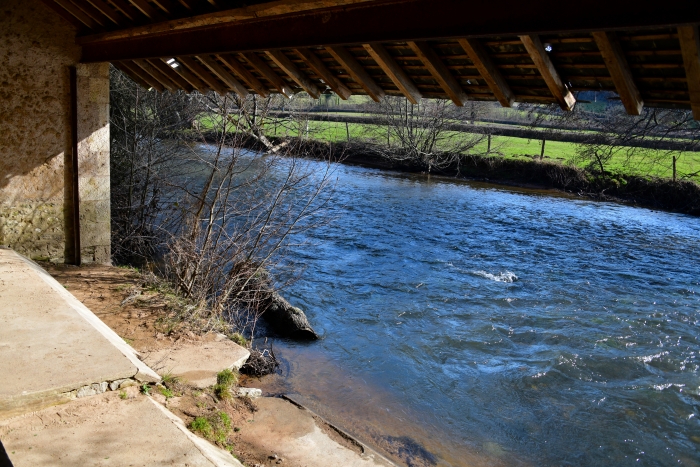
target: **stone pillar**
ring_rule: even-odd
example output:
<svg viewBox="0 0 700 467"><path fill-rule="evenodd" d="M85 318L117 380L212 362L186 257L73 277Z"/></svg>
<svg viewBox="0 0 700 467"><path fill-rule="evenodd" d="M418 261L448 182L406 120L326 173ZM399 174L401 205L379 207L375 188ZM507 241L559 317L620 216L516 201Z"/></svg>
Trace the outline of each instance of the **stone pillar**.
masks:
<svg viewBox="0 0 700 467"><path fill-rule="evenodd" d="M110 142L109 127L109 64L77 64L78 122L78 157L80 212L81 257L83 263L110 263Z"/></svg>

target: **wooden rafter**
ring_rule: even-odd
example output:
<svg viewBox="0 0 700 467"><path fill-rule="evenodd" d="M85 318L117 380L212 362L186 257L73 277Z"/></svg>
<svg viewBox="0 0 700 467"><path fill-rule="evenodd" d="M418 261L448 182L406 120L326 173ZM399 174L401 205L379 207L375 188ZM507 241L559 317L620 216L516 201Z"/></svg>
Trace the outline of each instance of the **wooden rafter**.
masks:
<svg viewBox="0 0 700 467"><path fill-rule="evenodd" d="M219 55L218 58L235 73L244 81L259 95L263 97L268 97L270 93L268 89L234 56L228 55Z"/></svg>
<svg viewBox="0 0 700 467"><path fill-rule="evenodd" d="M503 107L511 107L515 101L515 96L511 88L481 42L475 39L460 39L459 43L465 51L476 68L496 98Z"/></svg>
<svg viewBox="0 0 700 467"><path fill-rule="evenodd" d="M119 27L127 23L121 19L115 10L108 5L105 1L101 0L88 0L91 5L98 10L103 15L108 18L112 22Z"/></svg>
<svg viewBox="0 0 700 467"><path fill-rule="evenodd" d="M641 95L633 78L632 73L617 36L614 32L593 32L592 35L603 57L605 63L616 88L618 94L628 114L633 115L640 115L644 105Z"/></svg>
<svg viewBox="0 0 700 467"><path fill-rule="evenodd" d="M466 94L457 80L434 50L430 46L427 42L408 42L409 46L429 71L452 101L456 105L461 107L467 102L468 98Z"/></svg>
<svg viewBox="0 0 700 467"><path fill-rule="evenodd" d="M251 52L242 54L242 55L247 62L275 88L283 95L288 98L292 96L293 91L284 80L284 79L277 74L266 62L255 53Z"/></svg>
<svg viewBox="0 0 700 467"><path fill-rule="evenodd" d="M133 63L140 67L147 73L159 82L168 90L173 93L177 91L178 87L177 85L155 67L145 60L139 59L141 60L134 60Z"/></svg>
<svg viewBox="0 0 700 467"><path fill-rule="evenodd" d="M684 26L678 28L678 32L684 63L691 107L693 113L694 119L700 121L700 30L698 26Z"/></svg>
<svg viewBox="0 0 700 467"><path fill-rule="evenodd" d="M267 55L277 64L277 66L289 76L311 96L315 99L320 98L320 91L317 85L302 71L280 50L275 50L273 51L266 51Z"/></svg>
<svg viewBox="0 0 700 467"><path fill-rule="evenodd" d="M41 0L43 4L44 4L66 21L80 31L85 28L85 24L78 19L56 3L52 0Z"/></svg>
<svg viewBox="0 0 700 467"><path fill-rule="evenodd" d="M245 98L250 93L247 89L221 65L214 59L208 56L198 56L197 58L219 78L238 94L240 98Z"/></svg>
<svg viewBox="0 0 700 467"><path fill-rule="evenodd" d="M145 15L149 18L153 20L161 20L165 17L157 10L146 0L127 0L132 4Z"/></svg>
<svg viewBox="0 0 700 467"><path fill-rule="evenodd" d="M410 78L381 44L375 43L363 45L376 62L410 102L417 105L422 97L421 93Z"/></svg>
<svg viewBox="0 0 700 467"><path fill-rule="evenodd" d="M86 26L91 29L99 29L100 25L93 19L82 10L68 0L53 0L56 4L60 6Z"/></svg>
<svg viewBox="0 0 700 467"><path fill-rule="evenodd" d="M121 62L114 62L113 65L118 69L124 73L131 79L135 82L142 87L146 89L153 87L149 83L144 80L139 76L128 68L124 66Z"/></svg>
<svg viewBox="0 0 700 467"><path fill-rule="evenodd" d="M127 69L133 75L138 77L149 85L148 87L152 87L160 92L164 92L165 88L160 82L147 73L141 68L132 62L118 62L119 66Z"/></svg>
<svg viewBox="0 0 700 467"><path fill-rule="evenodd" d="M132 21L135 21L144 15L130 3L126 0L110 0L111 3L128 18Z"/></svg>
<svg viewBox="0 0 700 467"><path fill-rule="evenodd" d="M168 64L160 60L156 59L152 59L147 61L150 65L154 67L163 74L171 81L176 84L178 88L182 89L189 93L193 91L194 87L184 78L178 73Z"/></svg>
<svg viewBox="0 0 700 467"><path fill-rule="evenodd" d="M344 100L347 100L353 93L332 73L312 50L308 49L295 49L295 51L324 81L336 94Z"/></svg>
<svg viewBox="0 0 700 467"><path fill-rule="evenodd" d="M211 89L212 89L221 95L226 95L228 92L227 88L222 85L207 69L190 57L176 57L176 60L183 66L187 67L187 69L193 73L207 85Z"/></svg>
<svg viewBox="0 0 700 467"><path fill-rule="evenodd" d="M380 102L385 95L385 91L380 87L348 50L343 47L338 46L336 47L326 47L326 49L334 58L367 93L375 102Z"/></svg>
<svg viewBox="0 0 700 467"><path fill-rule="evenodd" d="M85 0L81 2L73 2L73 4L77 6L90 17L97 22L100 26L105 27L110 24L110 19L103 14L99 9L95 8L92 4Z"/></svg>
<svg viewBox="0 0 700 467"><path fill-rule="evenodd" d="M191 86L202 94L206 94L210 90L207 84L198 77L179 61L175 59L178 63L178 67L174 69L180 76L188 82ZM169 59L161 59L167 66L171 65L167 63Z"/></svg>
<svg viewBox="0 0 700 467"><path fill-rule="evenodd" d="M526 36L519 36L522 42L553 96L563 110L571 111L575 105L576 99L570 91L564 84L557 70L548 55L546 50L539 37L535 35L528 35Z"/></svg>

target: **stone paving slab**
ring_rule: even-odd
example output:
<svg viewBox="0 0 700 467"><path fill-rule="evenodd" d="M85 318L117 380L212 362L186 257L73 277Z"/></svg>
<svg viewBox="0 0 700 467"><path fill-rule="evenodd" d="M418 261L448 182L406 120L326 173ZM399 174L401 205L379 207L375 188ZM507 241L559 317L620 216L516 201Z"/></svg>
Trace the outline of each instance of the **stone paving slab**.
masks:
<svg viewBox="0 0 700 467"><path fill-rule="evenodd" d="M88 466L110 467L137 466L243 467L240 463L228 453L189 432L181 420L149 397L139 394L137 388L130 388L124 401L117 392L110 392L97 396L73 401L69 404L24 415L0 422L0 438L14 467L35 467L46 466L65 467Z"/></svg>
<svg viewBox="0 0 700 467"><path fill-rule="evenodd" d="M127 378L134 378L144 381L157 381L160 377L138 359L136 352L38 265L9 249L0 248L0 376L0 419L67 401L66 393L84 386Z"/></svg>
<svg viewBox="0 0 700 467"><path fill-rule="evenodd" d="M143 358L145 363L158 372L161 376L168 373L181 378L190 384L199 388L205 388L216 384L216 374L225 369L239 370L246 361L250 355L249 351L221 334L210 334L205 342L187 343L178 343L171 348L147 352L143 352Z"/></svg>

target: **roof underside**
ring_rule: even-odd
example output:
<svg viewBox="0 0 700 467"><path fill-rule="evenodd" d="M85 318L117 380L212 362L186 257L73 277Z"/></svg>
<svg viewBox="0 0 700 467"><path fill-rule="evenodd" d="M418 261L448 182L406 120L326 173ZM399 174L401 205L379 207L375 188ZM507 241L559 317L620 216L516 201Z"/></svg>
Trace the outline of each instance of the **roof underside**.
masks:
<svg viewBox="0 0 700 467"><path fill-rule="evenodd" d="M591 0L590 15L580 11L570 18L557 1L556 12L546 9L550 2L493 1L491 6L476 6L462 0L285 0L277 1L189 0L43 0L49 6L76 27L85 62L110 61L142 86L165 90L234 92L240 95L307 92L313 96L332 91L344 99L354 94L368 95L377 101L385 95L405 96L414 102L421 98L446 98L462 106L467 100L498 101L507 107L515 102L556 103L566 110L574 107L576 91L615 91L630 114L638 114L644 106L691 109L700 120L700 10L694 0L669 0L661 12L658 3L645 0L607 2L604 9L596 6L601 0Z"/></svg>

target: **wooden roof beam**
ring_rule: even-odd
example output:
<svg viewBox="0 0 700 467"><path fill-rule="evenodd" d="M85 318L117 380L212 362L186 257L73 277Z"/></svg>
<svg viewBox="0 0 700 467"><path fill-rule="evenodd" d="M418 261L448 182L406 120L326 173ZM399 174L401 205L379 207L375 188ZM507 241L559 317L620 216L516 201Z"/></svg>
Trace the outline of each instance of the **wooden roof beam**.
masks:
<svg viewBox="0 0 700 467"><path fill-rule="evenodd" d="M684 26L678 28L679 37L683 58L692 112L695 120L700 121L700 28L697 26Z"/></svg>
<svg viewBox="0 0 700 467"><path fill-rule="evenodd" d="M147 83L149 87L152 87L160 92L164 92L165 88L160 82L147 73L141 68L132 62L117 62L116 65L121 68L122 67L129 71L134 75L140 78L142 81Z"/></svg>
<svg viewBox="0 0 700 467"><path fill-rule="evenodd" d="M342 83L325 65L312 50L303 48L304 49L295 49L295 51L323 80L336 94L344 100L347 100L352 94L349 88Z"/></svg>
<svg viewBox="0 0 700 467"><path fill-rule="evenodd" d="M326 49L334 58L367 93L375 102L380 102L382 98L386 95L385 92L367 72L349 51L343 47L338 46L336 47L326 47Z"/></svg>
<svg viewBox="0 0 700 467"><path fill-rule="evenodd" d="M101 25L88 15L82 10L68 0L53 0L54 2L80 21L82 23L89 28L95 30L99 30Z"/></svg>
<svg viewBox="0 0 700 467"><path fill-rule="evenodd" d="M162 73L152 65L145 60L140 59L138 60L134 60L133 63L140 67L147 73L159 82L169 91L175 93L178 89L178 85L170 80L167 76Z"/></svg>
<svg viewBox="0 0 700 467"><path fill-rule="evenodd" d="M158 59L146 60L150 65L154 67L168 78L172 82L179 88L189 93L194 90L194 86L192 85L169 64ZM177 68L180 67L178 62Z"/></svg>
<svg viewBox="0 0 700 467"><path fill-rule="evenodd" d="M618 94L628 114L633 115L640 115L644 105L641 95L633 79L632 73L617 36L614 32L593 32L592 35L603 57L604 61L612 79Z"/></svg>
<svg viewBox="0 0 700 467"><path fill-rule="evenodd" d="M179 66L172 69L191 85L195 89L201 93L206 94L210 89L207 84L198 77L185 66L177 59L173 58L178 64ZM161 59L168 67L172 64L168 63L169 59Z"/></svg>
<svg viewBox="0 0 700 467"><path fill-rule="evenodd" d="M41 0L45 5L78 30L81 31L85 29L85 24L76 17L60 6L52 0Z"/></svg>
<svg viewBox="0 0 700 467"><path fill-rule="evenodd" d="M408 42L409 46L438 82L441 87L453 102L457 106L461 107L468 101L468 97L457 80L437 54L430 46L427 42Z"/></svg>
<svg viewBox="0 0 700 467"><path fill-rule="evenodd" d="M240 98L244 99L249 95L249 91L221 65L214 59L208 56L202 56L204 55L196 57L219 78L231 88Z"/></svg>
<svg viewBox="0 0 700 467"><path fill-rule="evenodd" d="M136 21L140 18L143 17L143 13L126 0L110 0L111 3L128 18L132 21ZM76 41L80 43L81 38L77 38Z"/></svg>
<svg viewBox="0 0 700 467"><path fill-rule="evenodd" d="M122 62L114 62L113 65L122 72L144 89L148 89L152 87L149 83L144 80L139 76L126 67L124 66Z"/></svg>
<svg viewBox="0 0 700 467"><path fill-rule="evenodd" d="M475 39L460 39L459 42L482 77L496 98L503 107L511 107L515 101L515 96L511 88L481 42Z"/></svg>
<svg viewBox="0 0 700 467"><path fill-rule="evenodd" d="M214 90L222 96L226 95L229 90L225 87L203 66L190 57L176 57L176 60L183 66L193 73L206 84L209 88Z"/></svg>
<svg viewBox="0 0 700 467"><path fill-rule="evenodd" d="M576 99L570 91L564 84L552 62L539 37L535 35L527 35L525 36L519 36L522 42L553 96L563 110L571 111L576 103Z"/></svg>
<svg viewBox="0 0 700 467"><path fill-rule="evenodd" d="M293 95L293 90L288 85L283 78L278 75L266 62L255 53L250 52L241 54L247 62L279 91L283 95L288 98Z"/></svg>
<svg viewBox="0 0 700 467"><path fill-rule="evenodd" d="M320 91L315 83L305 74L280 50L266 52L269 57L302 88L311 96L315 99L320 98Z"/></svg>
<svg viewBox="0 0 700 467"><path fill-rule="evenodd" d="M164 19L164 15L157 10L146 0L127 0L145 15L152 20L160 20Z"/></svg>
<svg viewBox="0 0 700 467"><path fill-rule="evenodd" d="M121 26L127 23L121 19L115 10L108 5L105 1L101 0L87 0L92 6L116 25Z"/></svg>
<svg viewBox="0 0 700 467"><path fill-rule="evenodd" d="M371 44L364 44L364 47L376 62L410 102L417 105L422 98L422 94L407 74L398 64L389 53L381 44L375 43Z"/></svg>
<svg viewBox="0 0 700 467"><path fill-rule="evenodd" d="M119 38L102 35L83 36L77 40L83 47L82 62L100 62L146 58L228 53L295 48L396 41L463 38L467 30L470 37L541 34L568 31L590 31L655 27L700 23L700 9L696 0L665 0L663 8L659 8L658 0L613 1L607 0L589 0L584 9L575 4L561 4L556 8L533 8L530 3L519 0L503 0L487 2L470 2L458 0L398 0L372 1L318 9L319 1L313 9L269 15L260 13L267 3L249 7L240 18L219 16L208 25L200 24L198 16L161 24L158 28L149 24L143 30L128 29L119 31Z"/></svg>
<svg viewBox="0 0 700 467"><path fill-rule="evenodd" d="M244 81L259 95L263 97L268 97L270 93L268 89L234 56L228 55L217 55L218 58Z"/></svg>

